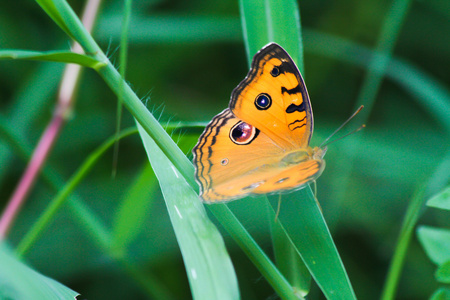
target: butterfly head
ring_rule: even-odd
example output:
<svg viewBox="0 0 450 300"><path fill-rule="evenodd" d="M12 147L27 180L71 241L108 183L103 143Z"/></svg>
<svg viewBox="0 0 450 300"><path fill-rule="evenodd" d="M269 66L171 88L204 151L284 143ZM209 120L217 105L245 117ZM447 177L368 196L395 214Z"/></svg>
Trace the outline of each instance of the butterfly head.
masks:
<svg viewBox="0 0 450 300"><path fill-rule="evenodd" d="M318 147L316 147L312 148L312 156L311 154L312 159L319 160L323 160L323 158L325 155L327 151L327 147L326 146L322 148Z"/></svg>

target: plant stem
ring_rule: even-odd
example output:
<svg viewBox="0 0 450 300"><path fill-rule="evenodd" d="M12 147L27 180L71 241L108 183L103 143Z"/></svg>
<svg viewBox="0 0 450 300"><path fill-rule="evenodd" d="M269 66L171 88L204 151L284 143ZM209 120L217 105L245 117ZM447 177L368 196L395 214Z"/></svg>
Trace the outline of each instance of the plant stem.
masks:
<svg viewBox="0 0 450 300"><path fill-rule="evenodd" d="M402 270L413 231L414 228L420 215L420 212L424 202L425 184L416 192L409 205L405 216L392 260L389 269L385 284L382 293L381 300L390 300L394 299L395 294Z"/></svg>
<svg viewBox="0 0 450 300"><path fill-rule="evenodd" d="M73 96L78 82L81 68L79 65L68 64L64 73L58 95L58 99L54 114L49 124L42 135L36 147L24 173L12 195L0 219L0 241L5 238L35 182L39 174L41 169L49 155L71 111L74 100ZM98 11L101 0L92 0L88 1L83 14L83 22L90 32L92 29ZM77 53L82 52L82 48L75 42L72 51Z"/></svg>

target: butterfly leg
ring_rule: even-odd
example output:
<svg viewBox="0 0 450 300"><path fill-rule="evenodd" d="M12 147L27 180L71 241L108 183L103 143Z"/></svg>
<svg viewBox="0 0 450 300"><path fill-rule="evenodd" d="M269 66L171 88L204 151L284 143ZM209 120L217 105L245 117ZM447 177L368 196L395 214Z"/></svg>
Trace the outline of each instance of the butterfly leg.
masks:
<svg viewBox="0 0 450 300"><path fill-rule="evenodd" d="M280 192L279 195L277 209L274 222L276 223L277 221L278 216L280 212L281 205L281 201L282 197Z"/></svg>
<svg viewBox="0 0 450 300"><path fill-rule="evenodd" d="M322 209L317 197L317 187L316 180L313 181L314 187L314 197L318 207L319 207L319 208L321 212L322 213L323 213Z"/></svg>

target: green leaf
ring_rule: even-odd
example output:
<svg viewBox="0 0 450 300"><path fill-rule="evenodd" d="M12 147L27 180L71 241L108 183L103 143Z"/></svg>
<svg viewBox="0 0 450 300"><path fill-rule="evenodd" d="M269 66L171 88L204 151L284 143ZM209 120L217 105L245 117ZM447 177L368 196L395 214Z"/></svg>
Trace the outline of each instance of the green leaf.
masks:
<svg viewBox="0 0 450 300"><path fill-rule="evenodd" d="M448 186L445 190L431 198L431 199L427 201L427 206L443 209L448 210L450 210L450 186Z"/></svg>
<svg viewBox="0 0 450 300"><path fill-rule="evenodd" d="M438 281L442 283L450 283L450 260L449 260L444 263L445 264L440 265L435 275Z"/></svg>
<svg viewBox="0 0 450 300"><path fill-rule="evenodd" d="M12 59L13 60L26 60L47 61L67 63L72 63L91 68L98 69L106 64L86 55L82 54L75 53L68 51L52 51L44 52L21 50L0 50L0 60Z"/></svg>
<svg viewBox="0 0 450 300"><path fill-rule="evenodd" d="M343 265L321 211L315 200L310 188L308 187L293 193L283 195L279 216L279 220L298 250L305 264L318 285L328 299L356 299L355 295L347 274ZM297 215L293 218L293 212ZM276 202L271 205L276 206Z"/></svg>
<svg viewBox="0 0 450 300"><path fill-rule="evenodd" d="M138 128L151 164L159 181L169 214L184 260L186 270L194 299L239 299L239 291L236 276L230 259L221 236L215 226L211 223L197 194L139 124Z"/></svg>
<svg viewBox="0 0 450 300"><path fill-rule="evenodd" d="M266 199L268 216L268 221L270 225L274 251L275 259L277 266L281 272L291 284L298 295L302 297L306 296L309 292L311 285L311 276L299 253L299 252L280 222L276 220L278 217Z"/></svg>
<svg viewBox="0 0 450 300"><path fill-rule="evenodd" d="M279 217L280 222L288 234L315 280L328 299L356 299L350 282L321 212L309 187L298 192L283 195L282 205ZM263 46L272 41L282 45L298 65L299 69L303 71L303 51L301 37L301 26L297 3L291 0L279 1L263 1L241 0L240 4L244 35L249 60ZM292 212L298 212L298 216L292 219Z"/></svg>
<svg viewBox="0 0 450 300"><path fill-rule="evenodd" d="M220 222L221 224L233 238L253 263L267 280L282 299L298 299L293 289L284 277L250 235L229 208L227 204L218 203L218 204L207 205L209 209ZM229 205L238 206L243 205L247 208L247 202L252 199L246 198ZM263 197L256 197L256 200L262 200ZM265 213L261 210L261 214Z"/></svg>
<svg viewBox="0 0 450 300"><path fill-rule="evenodd" d="M434 293L433 294L430 298L430 300L450 300L450 289L448 288L440 288Z"/></svg>
<svg viewBox="0 0 450 300"><path fill-rule="evenodd" d="M75 299L79 294L58 282L35 271L18 260L12 253L5 243L0 244L0 281L1 285L0 294L0 299L13 299L17 300L38 299L46 299L50 300L55 299Z"/></svg>
<svg viewBox="0 0 450 300"><path fill-rule="evenodd" d="M424 249L431 261L438 265L441 265L450 260L450 230L438 228L427 226L420 226L417 231L418 237Z"/></svg>
<svg viewBox="0 0 450 300"><path fill-rule="evenodd" d="M303 49L301 40L300 19L299 10L297 2L292 0L279 1L279 0L256 1L250 0L240 0L241 20L244 33L244 40L246 41L247 55L249 61L257 51L270 42L277 42L286 50L296 63L300 71L303 71Z"/></svg>

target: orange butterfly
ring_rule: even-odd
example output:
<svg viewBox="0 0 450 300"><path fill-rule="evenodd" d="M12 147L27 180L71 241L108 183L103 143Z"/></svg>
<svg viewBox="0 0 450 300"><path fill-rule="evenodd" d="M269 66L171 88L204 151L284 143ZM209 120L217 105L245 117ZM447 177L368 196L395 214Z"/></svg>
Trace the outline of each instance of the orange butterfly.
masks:
<svg viewBox="0 0 450 300"><path fill-rule="evenodd" d="M205 129L193 151L194 156L195 176L200 186L200 197L207 202L229 201L252 194L263 194L304 188L307 184L320 176L325 166L324 156L327 148L311 148L309 144L313 129L313 115L311 105L304 81L296 65L286 51L276 43L270 43L264 47L254 56L250 71L244 80L233 90L229 107L212 119Z"/></svg>

